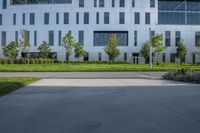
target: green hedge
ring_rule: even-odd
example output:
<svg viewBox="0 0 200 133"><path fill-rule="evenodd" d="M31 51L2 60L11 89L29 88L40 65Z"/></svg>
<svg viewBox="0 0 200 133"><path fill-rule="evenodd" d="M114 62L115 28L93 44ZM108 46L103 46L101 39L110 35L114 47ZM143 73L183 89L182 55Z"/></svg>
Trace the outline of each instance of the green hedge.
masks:
<svg viewBox="0 0 200 133"><path fill-rule="evenodd" d="M17 59L13 60L8 58L0 58L0 64L48 64L58 62L52 59L44 58L33 58L21 59Z"/></svg>

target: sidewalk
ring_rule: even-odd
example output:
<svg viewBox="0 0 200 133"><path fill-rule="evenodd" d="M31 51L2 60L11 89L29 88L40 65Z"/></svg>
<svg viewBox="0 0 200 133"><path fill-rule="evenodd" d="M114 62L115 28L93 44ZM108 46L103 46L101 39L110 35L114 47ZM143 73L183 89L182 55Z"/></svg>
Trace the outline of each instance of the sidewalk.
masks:
<svg viewBox="0 0 200 133"><path fill-rule="evenodd" d="M92 78L97 79L109 78L112 79L141 79L158 79L162 78L162 75L166 72L0 72L0 77L31 77L48 78L59 78L74 79L79 78L94 79Z"/></svg>

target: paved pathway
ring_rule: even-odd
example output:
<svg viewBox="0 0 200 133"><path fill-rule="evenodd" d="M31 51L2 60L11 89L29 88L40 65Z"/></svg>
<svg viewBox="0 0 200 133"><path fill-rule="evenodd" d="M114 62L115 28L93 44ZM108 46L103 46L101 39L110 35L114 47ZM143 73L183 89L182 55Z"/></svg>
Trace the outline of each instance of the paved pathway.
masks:
<svg viewBox="0 0 200 133"><path fill-rule="evenodd" d="M0 98L0 132L3 133L200 133L200 85L188 84L177 82L159 80L141 79L42 79L42 80L8 95Z"/></svg>
<svg viewBox="0 0 200 133"><path fill-rule="evenodd" d="M119 79L126 78L161 78L162 76L165 72L0 72L0 77L32 77L49 78L113 78L121 78Z"/></svg>

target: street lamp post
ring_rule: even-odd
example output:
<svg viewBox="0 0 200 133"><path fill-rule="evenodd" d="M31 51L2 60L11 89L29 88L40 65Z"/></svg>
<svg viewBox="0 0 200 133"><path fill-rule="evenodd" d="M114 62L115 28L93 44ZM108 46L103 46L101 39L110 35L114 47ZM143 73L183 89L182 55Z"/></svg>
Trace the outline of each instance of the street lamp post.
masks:
<svg viewBox="0 0 200 133"><path fill-rule="evenodd" d="M151 37L151 28L149 28L149 69L152 69L152 50Z"/></svg>

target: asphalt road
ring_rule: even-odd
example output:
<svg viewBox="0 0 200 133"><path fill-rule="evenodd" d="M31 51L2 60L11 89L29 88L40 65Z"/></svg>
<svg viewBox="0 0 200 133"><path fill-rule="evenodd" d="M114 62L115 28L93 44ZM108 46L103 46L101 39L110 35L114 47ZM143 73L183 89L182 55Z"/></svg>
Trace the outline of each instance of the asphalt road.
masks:
<svg viewBox="0 0 200 133"><path fill-rule="evenodd" d="M200 85L195 85L159 80L137 79L57 79L44 79L8 95L0 98L0 133L200 133Z"/></svg>

